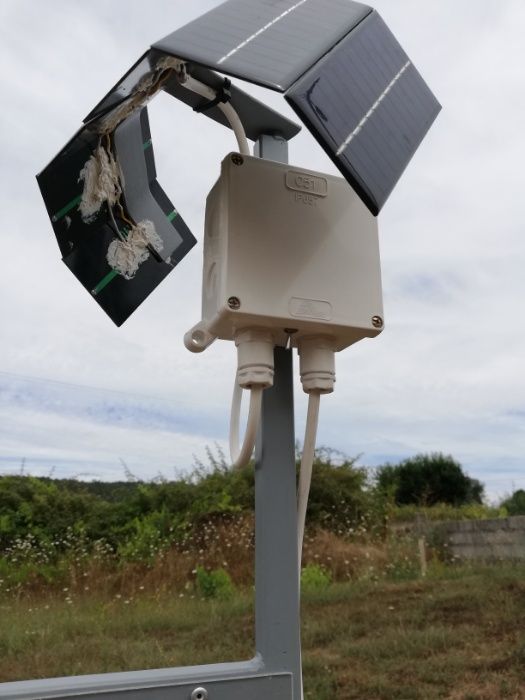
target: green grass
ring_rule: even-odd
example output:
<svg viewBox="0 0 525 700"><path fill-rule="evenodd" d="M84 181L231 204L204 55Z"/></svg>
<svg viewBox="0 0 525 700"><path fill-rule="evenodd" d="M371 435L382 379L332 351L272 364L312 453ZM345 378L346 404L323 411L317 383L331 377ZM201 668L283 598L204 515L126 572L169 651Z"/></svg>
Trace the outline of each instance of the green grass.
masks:
<svg viewBox="0 0 525 700"><path fill-rule="evenodd" d="M437 697L455 700L525 699L525 566L501 565L497 567L443 567L432 570L427 580L383 581L333 584L322 590L306 592L303 597L303 630L305 697L320 700L432 700ZM60 597L4 598L0 601L0 680L8 680L248 659L253 653L252 599L247 593L230 600L202 600L185 593L183 598L165 593L147 599L144 592L130 599L116 596L106 600L89 593L74 598L65 590Z"/></svg>
<svg viewBox="0 0 525 700"><path fill-rule="evenodd" d="M22 601L0 604L0 681L10 680L172 666L248 658L253 643L251 639L251 602L247 596L242 596L233 601L215 601L162 597L155 600L115 598L109 601L86 597L69 603L58 599L44 600L37 604ZM225 617L235 622L230 633L225 634Z"/></svg>

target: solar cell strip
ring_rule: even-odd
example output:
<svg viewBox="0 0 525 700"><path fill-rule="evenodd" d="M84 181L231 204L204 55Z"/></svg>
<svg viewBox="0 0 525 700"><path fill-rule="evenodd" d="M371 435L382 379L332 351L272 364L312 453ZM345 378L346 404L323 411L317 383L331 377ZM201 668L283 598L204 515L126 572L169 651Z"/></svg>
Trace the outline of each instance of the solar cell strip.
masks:
<svg viewBox="0 0 525 700"><path fill-rule="evenodd" d="M111 281L117 277L119 273L115 270L112 270L106 274L102 279L94 288L91 293L94 297L101 292Z"/></svg>
<svg viewBox="0 0 525 700"><path fill-rule="evenodd" d="M372 11L369 6L349 0L229 0L201 17L169 35L154 45L156 49L252 82L283 92Z"/></svg>
<svg viewBox="0 0 525 700"><path fill-rule="evenodd" d="M309 0L301 0L294 5L286 10L262 27L217 61L218 66L221 64L235 54L240 50L285 17Z"/></svg>
<svg viewBox="0 0 525 700"><path fill-rule="evenodd" d="M408 60L381 94L369 110L364 116L358 124L341 145L336 152L337 157L341 154L349 144L358 134L369 119L374 113L396 83L412 63Z"/></svg>
<svg viewBox="0 0 525 700"><path fill-rule="evenodd" d="M377 13L369 15L315 65L302 76L286 93L286 98L352 186L359 194L372 213L377 214L382 207L440 109L439 104L391 32Z"/></svg>
<svg viewBox="0 0 525 700"><path fill-rule="evenodd" d="M78 205L79 205L83 195L79 195L73 199L69 202L51 217L52 222L56 222L64 216L70 211Z"/></svg>

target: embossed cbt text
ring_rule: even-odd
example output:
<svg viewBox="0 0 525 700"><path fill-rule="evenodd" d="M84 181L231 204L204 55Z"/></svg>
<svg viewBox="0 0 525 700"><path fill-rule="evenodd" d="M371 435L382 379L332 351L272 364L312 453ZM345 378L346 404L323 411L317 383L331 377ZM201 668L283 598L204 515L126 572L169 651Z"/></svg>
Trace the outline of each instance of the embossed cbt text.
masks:
<svg viewBox="0 0 525 700"><path fill-rule="evenodd" d="M328 182L325 178L312 175L308 173L289 170L286 174L286 186L290 189L303 193L320 197L326 197L328 193Z"/></svg>

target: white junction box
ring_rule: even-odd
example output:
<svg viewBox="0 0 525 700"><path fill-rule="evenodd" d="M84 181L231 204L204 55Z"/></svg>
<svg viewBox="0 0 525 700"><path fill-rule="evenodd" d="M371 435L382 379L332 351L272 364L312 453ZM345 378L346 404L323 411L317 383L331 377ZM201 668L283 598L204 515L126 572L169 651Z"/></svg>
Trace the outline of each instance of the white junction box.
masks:
<svg viewBox="0 0 525 700"><path fill-rule="evenodd" d="M231 154L222 161L220 177L208 196L206 205L202 305L202 321L187 334L186 345L194 351L204 350L216 337L231 340L239 329L259 327L274 330L276 343L284 345L290 336L294 346L301 337L319 334L333 337L335 350L340 350L363 338L376 336L383 328L383 311L377 222L344 179L258 158Z"/></svg>

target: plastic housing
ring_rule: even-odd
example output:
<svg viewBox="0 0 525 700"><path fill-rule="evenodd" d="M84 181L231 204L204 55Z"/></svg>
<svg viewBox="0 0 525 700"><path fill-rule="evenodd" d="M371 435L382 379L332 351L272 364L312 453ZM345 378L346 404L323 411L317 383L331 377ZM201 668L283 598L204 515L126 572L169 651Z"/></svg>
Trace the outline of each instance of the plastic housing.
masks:
<svg viewBox="0 0 525 700"><path fill-rule="evenodd" d="M276 344L285 345L289 336L295 346L302 337L321 334L333 339L334 350L340 350L365 337L375 337L382 329L383 311L377 222L343 178L257 158L231 154L222 161L220 177L207 197L205 225L202 308L203 321L195 327L196 336L206 347L215 337L232 340L243 327L272 329Z"/></svg>

